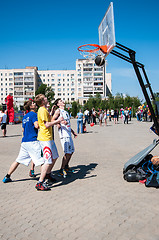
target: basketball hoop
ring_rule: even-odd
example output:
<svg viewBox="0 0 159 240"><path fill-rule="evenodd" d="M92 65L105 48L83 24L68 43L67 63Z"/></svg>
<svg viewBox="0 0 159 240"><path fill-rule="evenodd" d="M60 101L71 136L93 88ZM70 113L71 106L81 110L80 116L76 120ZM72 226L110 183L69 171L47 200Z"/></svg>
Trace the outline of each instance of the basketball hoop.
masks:
<svg viewBox="0 0 159 240"><path fill-rule="evenodd" d="M105 45L106 46L101 46L97 44L86 44L84 45L80 45L82 46L78 47L78 51L79 51L81 55L87 59L93 59L98 55L103 55L107 54L107 46Z"/></svg>

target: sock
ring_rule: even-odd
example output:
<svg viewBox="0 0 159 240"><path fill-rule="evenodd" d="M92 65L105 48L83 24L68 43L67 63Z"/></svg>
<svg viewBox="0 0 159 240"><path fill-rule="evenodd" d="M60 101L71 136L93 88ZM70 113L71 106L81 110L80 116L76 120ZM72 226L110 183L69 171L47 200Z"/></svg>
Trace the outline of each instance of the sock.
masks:
<svg viewBox="0 0 159 240"><path fill-rule="evenodd" d="M10 175L8 174L7 173L6 178L10 178Z"/></svg>

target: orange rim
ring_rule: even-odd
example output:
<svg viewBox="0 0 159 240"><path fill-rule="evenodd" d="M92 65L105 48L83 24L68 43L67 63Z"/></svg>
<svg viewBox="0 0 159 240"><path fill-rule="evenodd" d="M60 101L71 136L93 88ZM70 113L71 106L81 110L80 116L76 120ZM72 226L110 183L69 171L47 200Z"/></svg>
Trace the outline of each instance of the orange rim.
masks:
<svg viewBox="0 0 159 240"><path fill-rule="evenodd" d="M101 45L95 44L86 44L84 45L80 45L82 46L78 47L78 51L83 52L88 52L93 53L100 50L105 54L107 53L107 49L108 51L107 45L99 46ZM94 49L86 49L84 48L89 46L90 47L94 47Z"/></svg>

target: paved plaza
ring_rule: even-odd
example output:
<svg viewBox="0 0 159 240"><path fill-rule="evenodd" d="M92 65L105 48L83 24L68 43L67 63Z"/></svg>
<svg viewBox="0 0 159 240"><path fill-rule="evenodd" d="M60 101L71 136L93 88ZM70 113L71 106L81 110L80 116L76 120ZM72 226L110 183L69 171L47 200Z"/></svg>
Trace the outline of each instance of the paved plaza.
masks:
<svg viewBox="0 0 159 240"><path fill-rule="evenodd" d="M87 133L78 135L74 142L76 150L72 158L71 165L75 171L71 177L64 179L57 177L57 182L48 193L35 190L35 185L39 175L40 171L40 167L35 168L37 178L33 179L28 176L29 168L22 165L13 173L12 178L13 182L5 184L1 182L8 170L10 165L16 158L19 151L21 140L21 124L7 126L7 133L8 137L3 138L0 131L0 161L1 165L0 178L0 217L1 221L0 228L0 239L5 240L112 240L159 240L159 190L152 188L146 188L142 183L129 183L123 180L122 170L125 162L137 153L149 145L157 136L149 131L150 122L138 122L134 118L128 125L121 123L115 125L109 122L107 127L97 125L93 127L87 126ZM54 170L54 174L56 175L61 163L62 151L57 132L55 130L55 140L60 156L55 165ZM76 130L76 119L71 119L72 128ZM152 152L153 155L159 155L159 150L157 146Z"/></svg>

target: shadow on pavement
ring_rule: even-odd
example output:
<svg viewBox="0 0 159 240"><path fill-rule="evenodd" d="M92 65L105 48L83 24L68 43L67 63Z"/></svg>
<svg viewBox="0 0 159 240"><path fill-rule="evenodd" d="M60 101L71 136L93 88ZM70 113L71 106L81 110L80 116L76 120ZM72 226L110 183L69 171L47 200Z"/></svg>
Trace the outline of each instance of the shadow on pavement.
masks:
<svg viewBox="0 0 159 240"><path fill-rule="evenodd" d="M88 165L79 165L75 167L70 168L74 171L74 172L70 174L65 178L61 177L58 176L57 175L58 173L58 171L55 171L53 172L55 177L57 176L57 179L57 182L55 186L55 184L51 187L58 187L64 185L66 185L77 180L78 179L85 179L95 177L98 175L94 175L90 173L95 169L98 164L96 163L91 163Z"/></svg>
<svg viewBox="0 0 159 240"><path fill-rule="evenodd" d="M20 135L17 135L5 136L6 137L0 136L0 138L4 138L13 137L22 136L21 133Z"/></svg>
<svg viewBox="0 0 159 240"><path fill-rule="evenodd" d="M90 163L89 165L80 165L71 168L74 172L70 174L65 178L58 176L58 171L53 171L52 173L53 175L56 179L57 180L56 185L54 184L50 187L56 187L68 184L75 181L75 180L80 179L84 179L89 178L96 177L96 175L91 175L91 173L95 168L98 164L94 163ZM36 177L30 178L32 177L28 178L15 180L12 180L12 182L16 182L29 181L31 180L36 181L34 180L38 181L39 179L40 173L38 173L37 172Z"/></svg>

